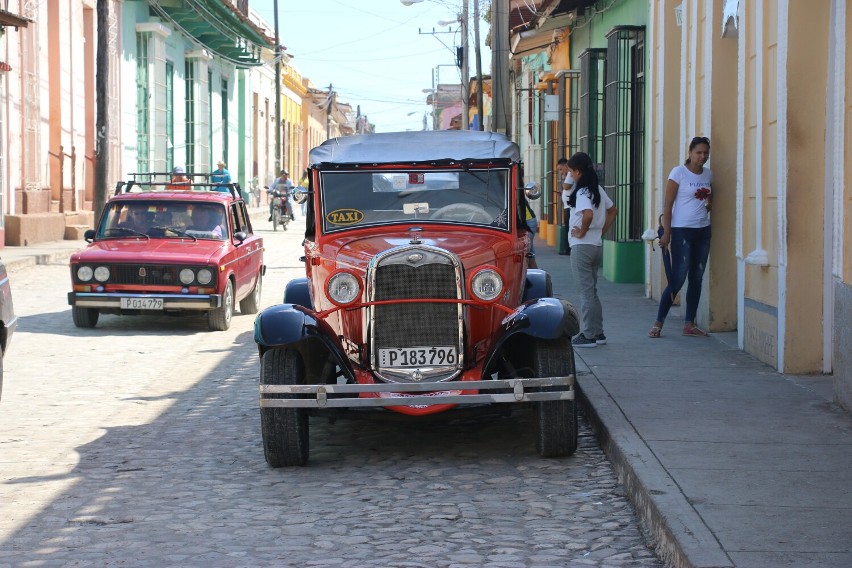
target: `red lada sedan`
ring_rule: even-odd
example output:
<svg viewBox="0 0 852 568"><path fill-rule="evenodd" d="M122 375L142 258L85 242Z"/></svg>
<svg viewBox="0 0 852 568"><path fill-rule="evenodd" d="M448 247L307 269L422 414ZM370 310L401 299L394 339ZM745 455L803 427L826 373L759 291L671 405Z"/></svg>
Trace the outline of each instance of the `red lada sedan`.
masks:
<svg viewBox="0 0 852 568"><path fill-rule="evenodd" d="M243 314L258 313L264 268L263 261L263 239L253 233L246 205L241 198L237 184L231 184L227 191L217 191L209 184L191 184L181 188L170 188L163 182L134 181L119 184L114 195L107 204L96 229L88 231L85 236L90 245L71 256L72 291L67 295L75 325L82 328L92 328L97 324L100 314L132 315L145 314L167 314L171 315L206 314L210 330L224 331L229 328L236 304Z"/></svg>

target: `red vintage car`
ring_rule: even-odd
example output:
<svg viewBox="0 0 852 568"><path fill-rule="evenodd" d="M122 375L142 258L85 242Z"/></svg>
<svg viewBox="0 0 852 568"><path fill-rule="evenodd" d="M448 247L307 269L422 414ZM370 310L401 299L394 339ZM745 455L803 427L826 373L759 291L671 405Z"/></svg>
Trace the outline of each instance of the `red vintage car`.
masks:
<svg viewBox="0 0 852 568"><path fill-rule="evenodd" d="M288 282L283 303L263 310L255 321L255 338L261 357L261 427L266 461L273 467L306 464L309 453L309 415L342 408L377 407L416 417L474 404L534 404L535 440L540 455L548 457L571 455L577 447L577 416L574 398L574 356L570 338L579 332L578 317L570 303L553 297L548 273L529 268L531 235L525 221L526 201L518 146L502 135L482 132L427 131L353 136L330 140L311 151L308 221L304 244L305 277ZM530 184L527 194L533 197L541 190Z"/></svg>
<svg viewBox="0 0 852 568"><path fill-rule="evenodd" d="M134 174L134 180L119 183L114 194L105 207L96 229L88 231L85 236L89 246L70 257L72 289L68 296L75 325L84 328L94 328L101 313L118 315L163 314L173 315L206 314L210 330L228 330L237 302L242 313L253 314L258 312L265 265L263 261L263 239L253 233L246 205L241 198L238 184L214 185L207 183L185 184L179 188L162 181L142 181L138 178L156 178L162 174Z"/></svg>

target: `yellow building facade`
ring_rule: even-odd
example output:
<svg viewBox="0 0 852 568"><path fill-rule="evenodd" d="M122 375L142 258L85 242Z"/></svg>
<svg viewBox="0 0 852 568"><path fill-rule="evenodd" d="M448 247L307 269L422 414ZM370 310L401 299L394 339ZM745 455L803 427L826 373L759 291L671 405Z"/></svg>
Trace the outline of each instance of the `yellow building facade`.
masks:
<svg viewBox="0 0 852 568"><path fill-rule="evenodd" d="M833 373L838 402L852 409L852 326L847 321L852 310L852 207L850 137L852 130L852 55L847 38L852 31L852 7L844 0L809 1L805 0L662 0L650 3L647 170L650 176L646 196L647 226L656 227L656 217L662 209L662 189L669 170L686 157L688 141L694 136L708 136L712 142L710 166L714 174L713 243L698 320L713 331L737 330L739 347L784 373ZM659 255L650 255L647 263L648 293L657 299L665 283Z"/></svg>

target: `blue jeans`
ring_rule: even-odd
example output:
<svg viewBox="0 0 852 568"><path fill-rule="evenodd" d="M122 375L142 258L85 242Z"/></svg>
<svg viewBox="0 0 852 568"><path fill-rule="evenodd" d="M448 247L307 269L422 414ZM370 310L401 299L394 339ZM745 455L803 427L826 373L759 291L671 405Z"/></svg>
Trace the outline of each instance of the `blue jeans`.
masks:
<svg viewBox="0 0 852 568"><path fill-rule="evenodd" d="M671 279L661 295L657 318L657 322L664 322L673 302L673 298L679 293L684 284L688 279L688 288L686 296L686 302L685 323L694 323L701 294L702 281L709 254L711 239L711 227L707 226L702 228L688 228L672 227L671 232L671 239L669 248L672 262Z"/></svg>

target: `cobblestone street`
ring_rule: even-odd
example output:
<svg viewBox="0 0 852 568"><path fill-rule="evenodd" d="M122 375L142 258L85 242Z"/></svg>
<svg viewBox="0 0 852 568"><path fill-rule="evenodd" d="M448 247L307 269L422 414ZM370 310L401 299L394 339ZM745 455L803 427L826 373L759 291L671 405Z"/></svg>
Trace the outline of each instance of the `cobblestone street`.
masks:
<svg viewBox="0 0 852 568"><path fill-rule="evenodd" d="M258 361L252 337L253 316L236 314L228 332L207 332L206 319L103 316L96 329L75 329L66 301L69 279L66 264L29 267L11 275L15 305L21 320L5 363L6 374L0 418L0 566L507 566L661 566L638 529L636 517L601 449L583 423L579 451L571 459L543 460L535 454L530 413L438 415L426 420L374 414L346 415L335 421L311 419L311 460L306 468L269 469L263 458L258 411ZM299 264L300 218L290 232L274 234L261 222L267 248L263 306L279 302L285 281L304 272Z"/></svg>

